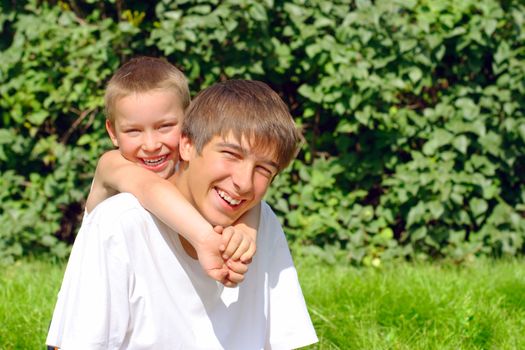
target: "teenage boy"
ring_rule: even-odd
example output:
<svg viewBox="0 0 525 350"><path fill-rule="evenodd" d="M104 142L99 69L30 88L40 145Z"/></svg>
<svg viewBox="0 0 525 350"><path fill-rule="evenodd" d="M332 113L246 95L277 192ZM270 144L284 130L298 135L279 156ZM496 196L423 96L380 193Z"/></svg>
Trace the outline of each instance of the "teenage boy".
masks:
<svg viewBox="0 0 525 350"><path fill-rule="evenodd" d="M228 227L223 232L221 227L213 228L184 198L177 189L165 180L173 174L179 159L180 122L190 102L190 96L186 78L176 67L164 60L152 57L137 57L127 62L116 71L109 82L105 94L106 128L113 143L118 149L104 154L99 161L91 190L86 203L86 212L91 212L97 204L119 192L129 192L135 195L142 205L153 213L170 227L183 235L197 249L200 264L209 276L229 286L235 286L242 278L242 274L246 272L247 266L238 261L248 262L255 252L255 214L249 214L238 222L236 228Z"/></svg>
<svg viewBox="0 0 525 350"><path fill-rule="evenodd" d="M207 277L198 265L194 248L191 244L143 209L131 194L118 194L99 204L84 222L72 252L46 343L64 349L290 349L313 344L317 338L308 314L282 228L269 206L261 201L272 180L295 157L299 135L286 106L275 92L262 82L233 80L217 84L201 92L192 103L183 121L180 145L181 164L170 180L207 221L214 225L229 226L250 209L260 208L257 237L258 250L242 283L235 288L226 288Z"/></svg>

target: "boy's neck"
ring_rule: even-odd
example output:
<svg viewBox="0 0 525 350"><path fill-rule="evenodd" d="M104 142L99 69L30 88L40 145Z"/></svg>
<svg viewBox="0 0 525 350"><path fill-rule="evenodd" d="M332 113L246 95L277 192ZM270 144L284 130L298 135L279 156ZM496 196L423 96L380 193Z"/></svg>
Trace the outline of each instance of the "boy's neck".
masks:
<svg viewBox="0 0 525 350"><path fill-rule="evenodd" d="M192 205L195 205L190 201L188 193L187 184L185 178L184 170L187 166L187 163L183 161L180 161L174 174L167 179L170 182L177 188L188 202ZM194 259L198 259L197 253L195 249L188 240L183 237L182 235L178 234L179 239L183 248L188 255L189 256Z"/></svg>
<svg viewBox="0 0 525 350"><path fill-rule="evenodd" d="M187 175L186 170L187 166L187 162L181 160L178 164L177 168L173 175L168 178L167 180L177 187L177 188L187 201L194 206L196 206L191 201L189 193L190 193L188 186L187 180L186 179Z"/></svg>

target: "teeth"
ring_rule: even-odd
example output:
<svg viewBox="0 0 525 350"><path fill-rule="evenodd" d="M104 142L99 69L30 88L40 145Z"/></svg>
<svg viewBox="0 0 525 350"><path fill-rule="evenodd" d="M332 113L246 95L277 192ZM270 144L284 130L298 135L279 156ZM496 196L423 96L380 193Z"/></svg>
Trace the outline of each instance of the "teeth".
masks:
<svg viewBox="0 0 525 350"><path fill-rule="evenodd" d="M226 201L231 205L237 205L241 203L241 200L234 199L228 195L228 194L221 190L217 190L218 193L220 197L224 199Z"/></svg>
<svg viewBox="0 0 525 350"><path fill-rule="evenodd" d="M162 157L155 159L145 159L143 160L146 165L151 166L155 166L161 164L166 158L166 156L162 156Z"/></svg>

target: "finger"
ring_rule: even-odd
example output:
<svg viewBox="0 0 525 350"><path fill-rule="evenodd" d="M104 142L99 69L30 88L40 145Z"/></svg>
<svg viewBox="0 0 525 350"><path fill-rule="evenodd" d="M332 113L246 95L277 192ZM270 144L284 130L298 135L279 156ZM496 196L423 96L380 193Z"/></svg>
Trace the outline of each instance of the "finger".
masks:
<svg viewBox="0 0 525 350"><path fill-rule="evenodd" d="M221 242L219 246L219 250L222 252L224 252L225 251L229 241L230 241L231 237L233 233L230 227L229 227L225 229L221 226L216 226L216 228L220 228L222 232L218 232L221 234Z"/></svg>
<svg viewBox="0 0 525 350"><path fill-rule="evenodd" d="M228 227L224 229L223 229L222 233L221 242L219 249L220 251L224 253L227 249L227 247L229 244L233 235L234 235L235 231L232 227ZM228 257L224 258L227 259L227 258Z"/></svg>
<svg viewBox="0 0 525 350"><path fill-rule="evenodd" d="M241 255L240 260L242 262L246 264L247 263L251 263L251 261L256 252L256 244L253 242L252 241L248 249L245 253Z"/></svg>
<svg viewBox="0 0 525 350"><path fill-rule="evenodd" d="M223 283L224 286L230 288L236 287L238 284L233 282L226 279Z"/></svg>
<svg viewBox="0 0 525 350"><path fill-rule="evenodd" d="M242 234L239 233L232 228L231 227L230 231L228 227L224 232L229 231L227 232L232 234L230 236L225 249L223 252L223 258L226 259L230 258L235 251L237 250L243 239ZM224 239L223 242L225 242Z"/></svg>
<svg viewBox="0 0 525 350"><path fill-rule="evenodd" d="M210 270L206 271L207 275L213 279L219 282L223 283L223 281L227 280L229 276L229 270L225 269L212 269L214 270Z"/></svg>
<svg viewBox="0 0 525 350"><path fill-rule="evenodd" d="M228 271L229 274L233 272L233 273L240 274L244 275L248 270L248 265L239 261L234 261L230 259L231 260L228 260L226 264L229 270Z"/></svg>
<svg viewBox="0 0 525 350"><path fill-rule="evenodd" d="M219 225L215 226L213 227L215 228L213 228L216 233L221 234L222 234L222 233L224 229L224 227Z"/></svg>
<svg viewBox="0 0 525 350"><path fill-rule="evenodd" d="M241 241L235 251L230 255L230 259L235 260L239 260L241 256L247 252L249 251L251 239L247 238L242 239L244 238L241 237Z"/></svg>
<svg viewBox="0 0 525 350"><path fill-rule="evenodd" d="M237 284L242 282L244 279L244 275L242 274L236 273L232 271L230 271L227 279L229 282Z"/></svg>

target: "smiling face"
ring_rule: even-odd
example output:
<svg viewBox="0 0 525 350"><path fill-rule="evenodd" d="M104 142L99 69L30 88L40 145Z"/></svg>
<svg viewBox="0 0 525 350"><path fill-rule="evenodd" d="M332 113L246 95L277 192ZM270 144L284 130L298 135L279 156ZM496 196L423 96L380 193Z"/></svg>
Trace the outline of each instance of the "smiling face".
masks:
<svg viewBox="0 0 525 350"><path fill-rule="evenodd" d="M179 189L190 203L213 225L229 226L237 220L240 216L260 202L273 178L278 173L278 166L275 161L272 150L264 150L252 149L246 139L239 141L230 133L227 137L216 136L204 146L199 154L189 138L184 136L181 137L181 158L186 162L177 173L174 181Z"/></svg>
<svg viewBox="0 0 525 350"><path fill-rule="evenodd" d="M169 90L155 90L150 92L130 94L118 100L115 105L115 121L113 125L107 120L106 127L113 143L125 158L140 165L145 168L156 173L163 178L167 178L172 175L178 162L180 131L179 123L183 116L184 112L177 95Z"/></svg>

